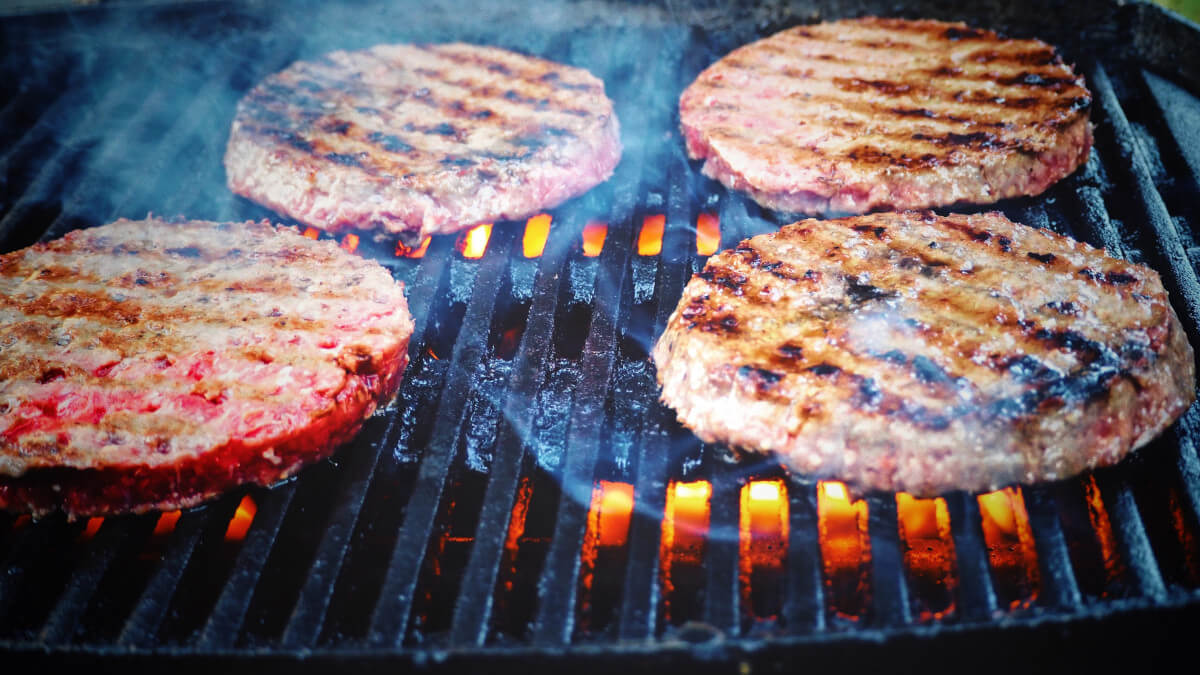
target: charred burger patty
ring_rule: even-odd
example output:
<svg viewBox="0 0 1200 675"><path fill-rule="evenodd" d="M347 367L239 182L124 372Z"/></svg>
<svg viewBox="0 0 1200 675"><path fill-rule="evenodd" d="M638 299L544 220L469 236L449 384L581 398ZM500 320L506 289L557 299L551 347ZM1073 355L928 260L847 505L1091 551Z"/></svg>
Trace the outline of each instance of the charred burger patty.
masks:
<svg viewBox="0 0 1200 675"><path fill-rule="evenodd" d="M1083 82L1049 45L1037 40L1008 39L961 24L924 20L862 18L792 28L732 51L701 73L680 97L680 116L689 156L704 160L703 172L772 209L813 214L854 214L883 209L905 210L964 202L991 203L1003 198L1038 194L1085 162L1093 139L1087 115L1092 99Z"/></svg>
<svg viewBox="0 0 1200 675"><path fill-rule="evenodd" d="M439 45L383 45L360 51L336 51L314 61L299 61L254 87L239 104L224 160L230 189L306 224L332 231L348 228L378 229L412 243L430 234L449 233L494 220L523 218L559 204L609 178L621 155L618 122L602 82L584 70L492 47L456 43Z"/></svg>
<svg viewBox="0 0 1200 675"><path fill-rule="evenodd" d="M1193 352L1156 273L1060 235L1014 223L998 213L945 216L908 212L793 223L775 233L757 236L711 258L688 285L653 353L664 400L700 438L758 452L774 452L799 473L844 480L860 488L933 495L951 489L990 490L1006 484L1065 478L1089 468L1112 464L1157 435L1190 405L1194 397Z"/></svg>
<svg viewBox="0 0 1200 675"><path fill-rule="evenodd" d="M0 256L0 508L44 514L61 510L74 517L188 507L243 483L268 484L295 473L303 465L324 457L353 436L378 404L395 393L405 366L412 323L400 285L379 264L348 254L329 241L317 242L266 223L167 222L153 218L141 221L123 220Z"/></svg>

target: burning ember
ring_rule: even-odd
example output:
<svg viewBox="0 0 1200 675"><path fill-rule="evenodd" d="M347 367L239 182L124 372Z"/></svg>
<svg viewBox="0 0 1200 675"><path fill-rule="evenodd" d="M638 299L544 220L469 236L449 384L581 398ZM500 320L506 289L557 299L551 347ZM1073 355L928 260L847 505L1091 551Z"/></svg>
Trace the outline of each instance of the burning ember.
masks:
<svg viewBox="0 0 1200 675"><path fill-rule="evenodd" d="M864 616L870 605L869 579L870 559L870 542L868 532L868 506L862 499L851 502L845 485L839 482L824 481L817 484L818 527L828 605L838 617L855 621Z"/></svg>
<svg viewBox="0 0 1200 675"><path fill-rule="evenodd" d="M245 495L241 501L227 527L224 538L228 542L240 542L244 539L252 523L257 511L257 506L250 495Z"/></svg>
<svg viewBox="0 0 1200 675"><path fill-rule="evenodd" d="M707 480L686 483L674 482L668 488L663 522L660 553L661 567L660 571L664 608L664 618L669 622L677 624L697 614L702 599L700 592L704 585L704 571L703 567L710 516L711 485Z"/></svg>
<svg viewBox="0 0 1200 675"><path fill-rule="evenodd" d="M542 255L547 241L552 220L551 216L547 214L539 214L528 219L523 238L523 253L526 258L535 258Z"/></svg>
<svg viewBox="0 0 1200 675"><path fill-rule="evenodd" d="M1010 609L1027 607L1035 601L1039 593L1040 579L1036 550L1022 494L1020 488L1006 488L1001 490L978 496L983 534L988 550L998 600Z"/></svg>
<svg viewBox="0 0 1200 675"><path fill-rule="evenodd" d="M583 229L583 255L586 257L598 257L601 251L607 234L608 226L606 223L593 221L586 224Z"/></svg>
<svg viewBox="0 0 1200 675"><path fill-rule="evenodd" d="M351 233L344 236L340 245L345 250L349 252L353 252L357 249L359 242L359 237L356 235Z"/></svg>
<svg viewBox="0 0 1200 675"><path fill-rule="evenodd" d="M751 481L741 489L739 534L741 598L744 607L753 617L761 619L774 618L779 614L785 583L785 564L788 546L789 512L786 488L782 479Z"/></svg>
<svg viewBox="0 0 1200 675"><path fill-rule="evenodd" d="M913 589L917 615L921 621L943 618L954 612L957 583L955 551L951 532L949 512L944 498L928 499L917 499L905 493L898 493L896 497L899 531L904 547L904 561L909 583Z"/></svg>
<svg viewBox="0 0 1200 675"><path fill-rule="evenodd" d="M427 251L432 240L431 236L427 236L418 247L414 248L408 247L401 243L397 243L395 255L399 257L404 257L416 259L424 256Z"/></svg>
<svg viewBox="0 0 1200 675"><path fill-rule="evenodd" d="M460 240L459 249L464 258L473 259L477 259L482 257L486 251L488 242L492 231L492 224L483 224L475 227L469 230Z"/></svg>
<svg viewBox="0 0 1200 675"><path fill-rule="evenodd" d="M661 254L665 222L665 214L645 216L638 236L637 249L638 254L644 256L653 256Z"/></svg>
<svg viewBox="0 0 1200 675"><path fill-rule="evenodd" d="M720 249L720 228L718 215L710 213L700 213L697 219L697 235L696 250L698 255L707 256L715 254Z"/></svg>

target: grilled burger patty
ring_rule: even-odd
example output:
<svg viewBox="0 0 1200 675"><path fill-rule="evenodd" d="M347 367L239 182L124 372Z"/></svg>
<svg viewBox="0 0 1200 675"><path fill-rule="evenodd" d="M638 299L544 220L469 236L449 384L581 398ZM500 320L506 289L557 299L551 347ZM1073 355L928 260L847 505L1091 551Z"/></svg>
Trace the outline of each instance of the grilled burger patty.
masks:
<svg viewBox="0 0 1200 675"><path fill-rule="evenodd" d="M1157 435L1190 405L1194 397L1194 354L1156 273L1065 237L1012 222L999 213L942 216L907 211L825 221L805 220L748 240L709 259L703 271L691 279L653 352L663 399L701 439L751 451L776 452L797 472L847 481L861 489L900 490L927 496L953 489L990 490L1006 484L1064 478L1093 467L1113 464Z"/></svg>
<svg viewBox="0 0 1200 675"><path fill-rule="evenodd" d="M255 87L239 104L224 160L230 189L306 224L333 231L348 228L373 228L399 235L406 242L420 241L425 235L455 232L480 223L527 217L590 189L610 176L621 155L618 122L602 82L584 70L496 48L464 44L384 45L356 52L337 51L314 61L298 61Z"/></svg>
<svg viewBox="0 0 1200 675"><path fill-rule="evenodd" d="M958 23L866 18L795 27L735 50L702 72L680 97L680 117L690 157L704 160L703 173L773 209L814 214L856 214L878 209L915 209L960 202L991 203L1003 198L1038 194L1086 161L1093 138L1087 115L1092 99L1082 80L1052 47L1040 41L1008 39Z"/></svg>
<svg viewBox="0 0 1200 675"><path fill-rule="evenodd" d="M347 253L328 241L317 242L266 223L167 222L152 218L142 221L122 220L0 256L0 508L43 515L60 509L73 517L189 507L242 483L270 484L329 454L354 435L378 404L396 393L405 364L412 323L400 285L381 265Z"/></svg>

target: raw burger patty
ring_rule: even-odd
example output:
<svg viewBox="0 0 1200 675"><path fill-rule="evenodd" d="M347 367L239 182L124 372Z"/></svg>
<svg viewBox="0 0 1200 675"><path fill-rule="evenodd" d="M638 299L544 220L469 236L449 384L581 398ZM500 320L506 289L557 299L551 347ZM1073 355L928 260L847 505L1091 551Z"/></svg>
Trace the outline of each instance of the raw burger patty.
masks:
<svg viewBox="0 0 1200 675"><path fill-rule="evenodd" d="M799 473L848 481L859 489L901 491L927 496L954 489L982 491L1013 483L1062 479L1093 467L1113 464L1157 435L1190 405L1194 397L1194 354L1156 273L1065 237L1012 222L999 213L942 216L909 212L795 223L714 256L688 284L653 353L664 400L701 439L755 452L774 452Z"/></svg>
<svg viewBox="0 0 1200 675"><path fill-rule="evenodd" d="M314 61L299 61L254 87L238 105L225 158L229 187L235 192L307 224L334 232L345 228L376 229L400 236L406 242L420 241L425 235L455 232L480 223L527 217L586 191L609 178L621 155L618 122L602 82L584 70L492 47L463 44L385 45L355 52L336 51Z"/></svg>
<svg viewBox="0 0 1200 675"><path fill-rule="evenodd" d="M142 221L122 220L0 256L0 508L43 515L60 509L73 517L189 507L243 483L271 484L326 456L355 434L376 406L395 394L405 366L412 325L400 284L381 266L348 253L327 241L316 242L267 223L168 222L153 218Z"/></svg>
<svg viewBox="0 0 1200 675"><path fill-rule="evenodd" d="M1093 140L1087 114L1092 100L1082 78L1065 65L1052 47L1040 41L1008 39L958 23L866 18L792 28L735 50L702 72L680 97L680 117L690 157L705 160L704 173L776 210L814 214L857 214L880 209L905 210L964 202L989 204L1000 199L1040 193L1086 161Z"/></svg>

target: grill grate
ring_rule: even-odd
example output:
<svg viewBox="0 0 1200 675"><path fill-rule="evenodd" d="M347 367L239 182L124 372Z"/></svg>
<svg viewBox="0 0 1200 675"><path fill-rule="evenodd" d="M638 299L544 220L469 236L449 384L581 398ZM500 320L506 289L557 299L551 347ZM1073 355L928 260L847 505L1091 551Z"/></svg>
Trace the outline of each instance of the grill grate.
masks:
<svg viewBox="0 0 1200 675"><path fill-rule="evenodd" d="M460 39L496 43L586 67L604 79L622 122L626 153L612 181L552 212L551 233L541 256L524 257L521 223L497 223L481 259L466 258L454 237L437 237L421 257L394 255L395 243L362 236L358 252L378 260L405 282L416 327L402 393L334 458L273 489L246 489L197 510L77 523L0 514L0 649L14 657L196 664L406 663L485 667L498 658L568 660L574 666L656 668L673 659L772 665L799 654L851 666L881 657L919 657L929 650L972 655L982 646L1032 651L1070 634L1077 642L1135 635L1165 654L1200 611L1200 415L1194 407L1169 432L1120 466L1061 483L910 504L882 494L852 505L831 486L788 475L768 458L731 463L722 448L700 444L662 405L647 354L688 279L707 259L696 250L696 220L704 213L719 218L721 248L789 221L700 176L683 154L675 108L678 92L700 69L733 47L819 11L818 5L734 17L700 7L666 10L599 3L463 19L461 10L434 3L417 17L403 9L370 8L394 20L394 33L362 21L362 8L323 8L329 25L364 26L336 35L312 31L312 20L214 2L184 7L101 10L7 19L0 28L10 45L0 68L17 85L0 95L0 251L119 218L154 213L225 220L273 216L225 190L220 160L234 103L259 78L304 55L386 41ZM1034 9L1004 11L1015 31L1044 35L1082 65L1095 98L1096 147L1087 166L1043 196L1000 204L1009 217L1088 241L1159 270L1193 344L1200 344L1200 249L1195 240L1200 184L1200 81L1189 65L1166 62L1144 32L1166 25L1191 53L1200 48L1200 30L1144 4L1096 13L1097 26L1052 25ZM779 486L771 523L787 536L779 552L748 535L756 485ZM661 253L639 251L642 224L663 218ZM582 232L597 221L608 226L599 257L584 254ZM245 497L255 508L244 537L228 531ZM938 14L917 4L908 14Z"/></svg>

